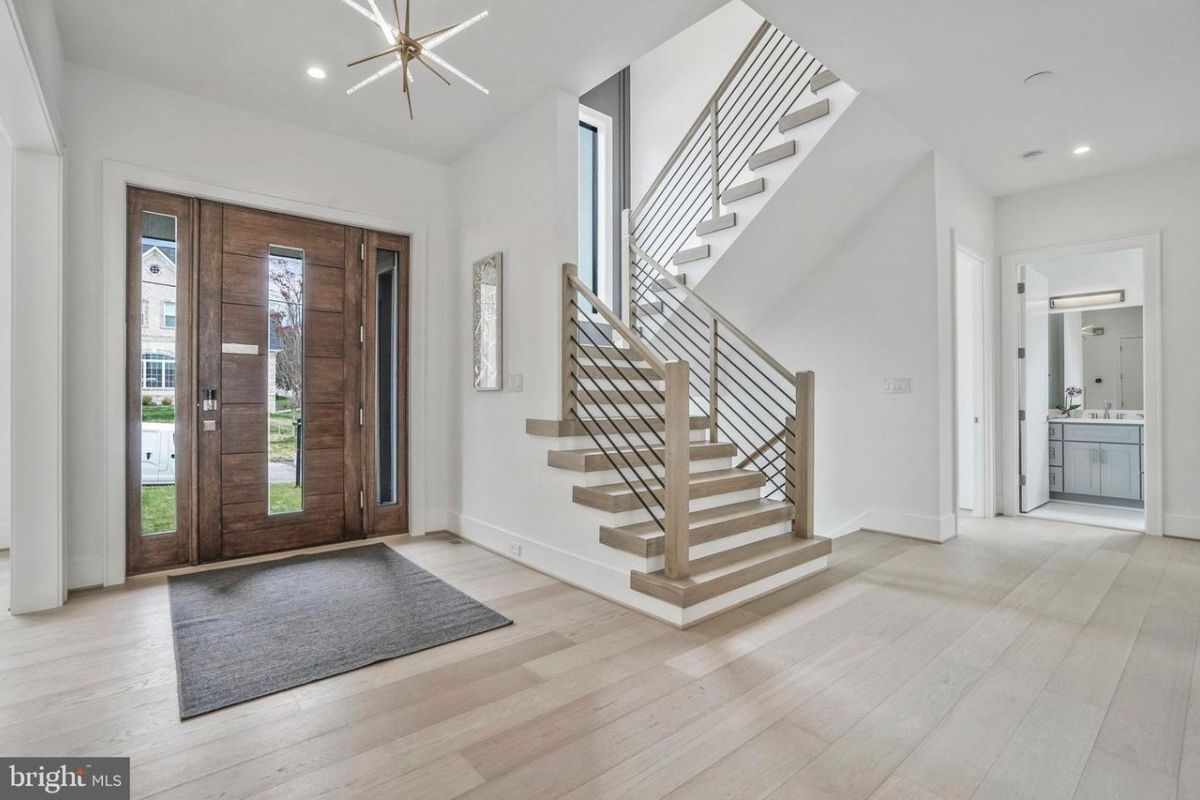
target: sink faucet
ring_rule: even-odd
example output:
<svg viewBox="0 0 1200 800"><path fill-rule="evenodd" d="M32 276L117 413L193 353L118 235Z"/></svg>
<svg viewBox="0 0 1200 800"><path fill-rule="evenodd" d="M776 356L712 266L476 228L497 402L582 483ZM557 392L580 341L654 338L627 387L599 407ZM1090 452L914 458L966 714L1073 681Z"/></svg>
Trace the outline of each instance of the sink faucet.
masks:
<svg viewBox="0 0 1200 800"><path fill-rule="evenodd" d="M1104 419L1110 419L1111 415L1112 403L1111 401L1106 401L1104 407Z"/></svg>

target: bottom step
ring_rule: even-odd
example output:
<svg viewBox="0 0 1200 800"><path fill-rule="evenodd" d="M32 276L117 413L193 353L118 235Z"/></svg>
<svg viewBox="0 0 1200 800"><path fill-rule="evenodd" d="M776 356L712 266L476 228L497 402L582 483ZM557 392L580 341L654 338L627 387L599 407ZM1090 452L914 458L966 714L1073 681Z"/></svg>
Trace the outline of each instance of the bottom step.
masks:
<svg viewBox="0 0 1200 800"><path fill-rule="evenodd" d="M789 533L773 537L691 561L690 577L677 580L667 578L662 570L650 573L635 571L631 573L631 588L682 608L686 608L771 576L783 571L830 554L831 540L823 538L798 538Z"/></svg>

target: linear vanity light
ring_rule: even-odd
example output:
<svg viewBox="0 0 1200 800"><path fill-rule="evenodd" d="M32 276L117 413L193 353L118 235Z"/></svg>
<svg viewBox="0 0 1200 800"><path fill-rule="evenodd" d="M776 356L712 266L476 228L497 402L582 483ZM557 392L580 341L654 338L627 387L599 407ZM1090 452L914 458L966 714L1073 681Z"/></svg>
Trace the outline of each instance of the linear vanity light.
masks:
<svg viewBox="0 0 1200 800"><path fill-rule="evenodd" d="M1118 304L1125 302L1125 290L1120 290L1058 296L1050 298L1049 303L1051 308L1060 309L1067 309L1082 308L1094 306Z"/></svg>

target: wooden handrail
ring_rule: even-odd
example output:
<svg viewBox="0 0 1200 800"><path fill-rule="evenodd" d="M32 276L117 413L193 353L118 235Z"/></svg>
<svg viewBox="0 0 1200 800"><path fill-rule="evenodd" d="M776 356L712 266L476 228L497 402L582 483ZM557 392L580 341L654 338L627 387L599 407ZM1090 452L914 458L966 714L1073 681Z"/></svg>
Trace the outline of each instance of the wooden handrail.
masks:
<svg viewBox="0 0 1200 800"><path fill-rule="evenodd" d="M685 284L679 281L677 277L647 254L640 246L630 240L630 247L636 254L672 283L674 288L679 289L703 306L714 319L718 321L791 385L796 386L795 373L791 372L733 323L699 295Z"/></svg>
<svg viewBox="0 0 1200 800"><path fill-rule="evenodd" d="M650 367L661 379L666 377L666 365L648 346L642 343L638 335L624 323L598 298L590 290L577 276L577 266L572 264L564 264L564 270L573 270L567 272L566 280L568 285L584 297L588 302L613 328Z"/></svg>
<svg viewBox="0 0 1200 800"><path fill-rule="evenodd" d="M655 178L642 198L633 208L631 217L636 218L659 187L679 158L694 135L709 118L713 107L734 79L759 42L771 27L770 22L764 21L756 31L705 105L664 166Z"/></svg>

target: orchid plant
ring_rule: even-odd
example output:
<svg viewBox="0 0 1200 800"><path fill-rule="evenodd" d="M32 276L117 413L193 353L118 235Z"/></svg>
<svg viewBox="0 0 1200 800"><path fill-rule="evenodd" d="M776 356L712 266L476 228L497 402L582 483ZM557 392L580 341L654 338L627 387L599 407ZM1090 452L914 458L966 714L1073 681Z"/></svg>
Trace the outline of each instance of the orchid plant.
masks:
<svg viewBox="0 0 1200 800"><path fill-rule="evenodd" d="M1064 392L1065 403L1054 407L1062 412L1064 416L1068 416L1081 407L1080 403L1076 402L1076 399L1082 396L1083 392L1082 388L1076 387L1067 387Z"/></svg>

